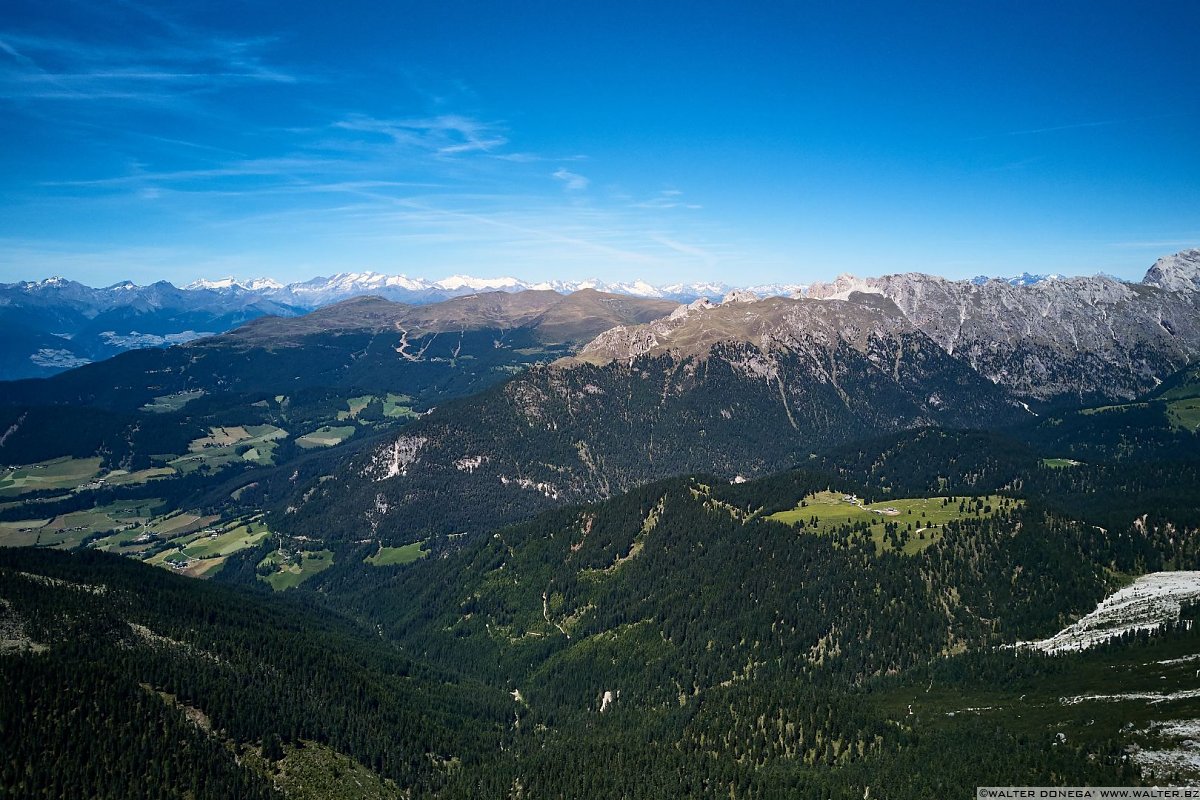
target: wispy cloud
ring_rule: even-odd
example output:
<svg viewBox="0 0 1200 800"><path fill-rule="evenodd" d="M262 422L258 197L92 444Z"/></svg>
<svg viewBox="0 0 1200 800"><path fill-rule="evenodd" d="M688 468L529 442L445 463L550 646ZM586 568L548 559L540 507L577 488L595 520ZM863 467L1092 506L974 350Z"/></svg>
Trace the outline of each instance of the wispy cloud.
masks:
<svg viewBox="0 0 1200 800"><path fill-rule="evenodd" d="M337 129L384 136L397 145L410 146L434 152L443 156L452 156L478 152L490 152L506 145L508 140L497 124L484 122L466 116L454 114L445 114L427 118L388 120L362 115L355 115L334 124Z"/></svg>
<svg viewBox="0 0 1200 800"><path fill-rule="evenodd" d="M1060 125L1021 129L993 133L968 138L964 141L980 141L997 138L1026 136L1065 131L1108 127L1131 123L1165 119L1180 116L1179 114L1162 114L1156 115L1080 122Z"/></svg>
<svg viewBox="0 0 1200 800"><path fill-rule="evenodd" d="M678 208L689 209L701 209L701 205L683 200L683 191L676 189L663 189L656 195L646 199L629 202L630 207L642 209L674 209Z"/></svg>
<svg viewBox="0 0 1200 800"><path fill-rule="evenodd" d="M0 96L10 99L78 101L107 100L160 102L180 91L214 91L230 85L249 83L289 84L297 82L297 75L265 62L266 39L229 39L194 31L127 45L91 42L76 38L3 32L0 38L0 84Z"/></svg>
<svg viewBox="0 0 1200 800"><path fill-rule="evenodd" d="M576 192L585 190L589 185L589 179L583 175L569 171L564 168L560 168L552 173L552 177L562 182L566 190Z"/></svg>
<svg viewBox="0 0 1200 800"><path fill-rule="evenodd" d="M710 264L716 261L714 254L700 247L683 243L669 237L660 235L653 235L652 240L666 247L670 250L683 255L690 256Z"/></svg>
<svg viewBox="0 0 1200 800"><path fill-rule="evenodd" d="M586 161L588 156L580 154L565 156L543 155L534 153L522 152L514 152L510 153L498 153L493 155L495 159L517 163L562 162L567 162Z"/></svg>

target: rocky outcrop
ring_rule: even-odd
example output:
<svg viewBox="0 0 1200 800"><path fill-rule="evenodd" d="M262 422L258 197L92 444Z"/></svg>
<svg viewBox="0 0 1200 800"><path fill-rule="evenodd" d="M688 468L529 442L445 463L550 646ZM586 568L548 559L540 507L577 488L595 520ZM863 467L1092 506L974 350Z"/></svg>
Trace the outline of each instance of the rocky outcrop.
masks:
<svg viewBox="0 0 1200 800"><path fill-rule="evenodd" d="M1143 284L1174 292L1200 292L1200 249L1190 249L1159 259L1148 271L1143 280Z"/></svg>
<svg viewBox="0 0 1200 800"><path fill-rule="evenodd" d="M1198 359L1200 347L1200 250L1191 250L1158 260L1140 285L1102 276L1046 280L1022 286L1005 281L956 281L915 273L864 279L843 275L831 284L815 284L809 288L809 298L864 302L869 295L881 295L892 301L912 326L931 337L942 348L992 381L1028 400L1044 402L1079 402L1130 399L1154 387L1168 375Z"/></svg>

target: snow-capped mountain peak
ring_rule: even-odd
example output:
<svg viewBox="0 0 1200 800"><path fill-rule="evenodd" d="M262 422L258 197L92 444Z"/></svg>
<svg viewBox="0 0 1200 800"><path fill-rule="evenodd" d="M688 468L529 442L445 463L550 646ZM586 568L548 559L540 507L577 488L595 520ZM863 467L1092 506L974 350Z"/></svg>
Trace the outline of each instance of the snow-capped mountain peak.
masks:
<svg viewBox="0 0 1200 800"><path fill-rule="evenodd" d="M983 285L993 280L1005 282L1011 286L1031 286L1046 281L1062 280L1064 276L1056 273L1046 274L1032 274L1024 271L1021 275L1013 277L994 277L981 275L972 279L970 282L976 285Z"/></svg>
<svg viewBox="0 0 1200 800"><path fill-rule="evenodd" d="M240 289L255 292L283 289L285 285L273 279L262 277L263 278L240 279L230 276L219 279L199 279L182 287L187 290L199 290L203 289L220 291L225 290Z"/></svg>
<svg viewBox="0 0 1200 800"><path fill-rule="evenodd" d="M478 278L466 275L454 275L435 282L436 287L453 291L463 289L470 289L476 291L499 290L515 290L521 288L528 288L528 285L512 277L505 276L496 278Z"/></svg>

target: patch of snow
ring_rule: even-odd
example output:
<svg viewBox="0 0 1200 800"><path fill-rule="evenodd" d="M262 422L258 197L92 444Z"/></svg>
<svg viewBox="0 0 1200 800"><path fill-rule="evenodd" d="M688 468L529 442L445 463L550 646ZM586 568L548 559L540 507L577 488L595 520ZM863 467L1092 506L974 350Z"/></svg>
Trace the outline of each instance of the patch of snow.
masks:
<svg viewBox="0 0 1200 800"><path fill-rule="evenodd" d="M989 706L985 707L970 707L954 711L945 712L945 715L952 718L958 714L971 713L979 714L979 713L987 711L1000 710L1000 707Z"/></svg>
<svg viewBox="0 0 1200 800"><path fill-rule="evenodd" d="M118 334L114 331L105 331L98 334L109 345L126 349L135 349L167 346L186 343L201 338L215 336L216 332L188 330L164 335L150 334L144 334L134 331L127 334Z"/></svg>
<svg viewBox="0 0 1200 800"><path fill-rule="evenodd" d="M479 291L480 290L511 289L525 286L515 278L506 276L495 278L477 278L465 275L453 275L435 282L435 285L443 289L452 290L467 288Z"/></svg>
<svg viewBox="0 0 1200 800"><path fill-rule="evenodd" d="M1154 662L1159 665L1174 665L1188 662L1200 659L1200 654L1194 654L1178 658L1163 660Z"/></svg>
<svg viewBox="0 0 1200 800"><path fill-rule="evenodd" d="M999 281L1015 287L1022 286L1030 286L1047 281L1063 280L1064 276L1056 273L1042 275L1024 272L1020 275L1013 277L1000 277L978 276L972 279L971 283L975 285L984 285L991 281Z"/></svg>
<svg viewBox="0 0 1200 800"><path fill-rule="evenodd" d="M644 281L639 279L630 283L613 285L610 289L612 291L644 297L650 297L655 298L663 296L664 291Z"/></svg>
<svg viewBox="0 0 1200 800"><path fill-rule="evenodd" d="M219 279L199 279L183 287L186 290L220 290L241 289L253 292L284 289L284 285L276 280L264 277L247 279L241 279L231 276Z"/></svg>

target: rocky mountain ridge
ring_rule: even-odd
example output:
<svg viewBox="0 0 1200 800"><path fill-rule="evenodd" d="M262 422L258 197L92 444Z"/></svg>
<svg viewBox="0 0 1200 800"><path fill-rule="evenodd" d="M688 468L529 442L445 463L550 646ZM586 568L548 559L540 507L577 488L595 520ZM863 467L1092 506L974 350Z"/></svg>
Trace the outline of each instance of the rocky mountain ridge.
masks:
<svg viewBox="0 0 1200 800"><path fill-rule="evenodd" d="M1092 340L1106 332L1086 323L1073 332L1054 335L1030 324L1035 349L1010 346L1014 331L1003 323L1010 307L1019 308L1018 318L1059 313L1088 315L1144 289L1193 296L1200 285L1200 250L1190 250L1159 259L1139 285L1104 277L1081 278L1041 275L955 281L914 273L863 279L844 274L831 283L806 285L785 283L737 288L720 282L679 283L657 286L645 281L609 282L598 280L529 282L510 277L487 278L459 275L437 280L368 272L349 272L286 285L271 278L200 280L180 289L164 281L141 287L127 280L102 289L59 278L0 285L0 327L6 334L0 353L0 379L46 376L130 349L177 344L230 329L260 316L295 316L354 297L375 296L415 306L483 293L539 291L569 294L582 290L684 303L722 298L749 302L761 297L848 299L852 293L883 294L893 300L912 321L950 351L990 346L991 325L1006 342L998 356L979 356L970 363L1001 381L1021 386L1001 373L1013 372L1008 361L1027 359L1043 364L1066 339ZM1126 397L1151 382L1168 366L1187 362L1193 355L1190 345L1167 341L1175 333L1153 334L1153 327L1160 321L1169 329L1183 327L1195 303L1171 301L1165 319L1157 320L1155 302L1141 302L1116 311L1115 338L1122 347L1140 335L1146 348L1164 357L1149 366L1137 364L1138 378L1120 383L1113 396ZM1049 396L1086 392L1088 386L1066 377L1052 381ZM950 324L954 314L973 321L957 329ZM978 314L970 310L976 303L988 306ZM1086 359L1075 370L1095 367ZM1038 390L1022 389L1033 398ZM1076 296L1083 305L1072 308Z"/></svg>
<svg viewBox="0 0 1200 800"><path fill-rule="evenodd" d="M1200 258L1200 249L1160 259L1138 285L1103 276L1046 280L1033 283L955 281L917 273L863 279L844 274L831 283L811 285L804 299L773 298L746 305L746 295L737 296L738 305L701 303L681 306L668 317L642 326L609 330L582 350L578 358L595 364L667 352L679 357L700 356L720 340L750 341L769 350L789 347L799 337L856 341L872 326L922 332L947 353L1021 399L1046 403L1111 399L1129 400L1200 357Z"/></svg>

